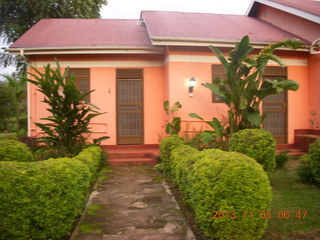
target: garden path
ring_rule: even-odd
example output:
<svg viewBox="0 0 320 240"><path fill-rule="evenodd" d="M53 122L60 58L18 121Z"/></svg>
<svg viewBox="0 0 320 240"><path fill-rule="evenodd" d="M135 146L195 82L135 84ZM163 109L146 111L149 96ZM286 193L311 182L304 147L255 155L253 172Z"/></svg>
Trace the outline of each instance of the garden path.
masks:
<svg viewBox="0 0 320 240"><path fill-rule="evenodd" d="M185 219L169 189L158 172L155 171L153 166L147 165L141 165L137 166L111 166L98 181L92 194L84 214L70 239L71 240L195 240L194 234L188 226Z"/></svg>

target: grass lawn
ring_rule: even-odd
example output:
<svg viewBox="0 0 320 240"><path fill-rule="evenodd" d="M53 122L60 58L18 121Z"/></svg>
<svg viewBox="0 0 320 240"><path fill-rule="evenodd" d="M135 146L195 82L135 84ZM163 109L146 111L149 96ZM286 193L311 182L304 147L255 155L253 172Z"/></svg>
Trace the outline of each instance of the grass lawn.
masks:
<svg viewBox="0 0 320 240"><path fill-rule="evenodd" d="M293 240L297 239L312 240L320 239L320 188L316 186L303 184L298 182L296 173L294 169L290 168L290 170L285 168L281 169L277 169L270 173L270 181L272 186L273 198L271 208L272 217L269 221L268 227L263 239L268 240L274 239L285 240ZM287 211L288 215L281 214Z"/></svg>

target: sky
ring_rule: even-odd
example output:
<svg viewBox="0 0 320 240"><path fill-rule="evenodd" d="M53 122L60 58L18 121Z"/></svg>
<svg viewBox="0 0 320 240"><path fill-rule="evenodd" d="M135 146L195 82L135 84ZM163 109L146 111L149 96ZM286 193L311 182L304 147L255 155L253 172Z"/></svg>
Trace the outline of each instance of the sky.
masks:
<svg viewBox="0 0 320 240"><path fill-rule="evenodd" d="M207 13L230 14L237 14L244 15L250 4L252 0L133 0L108 0L108 5L103 7L101 11L102 18L106 18L131 19L139 19L141 10L150 10L173 11L192 12Z"/></svg>
<svg viewBox="0 0 320 240"><path fill-rule="evenodd" d="M142 10L174 11L189 12L207 13L228 14L235 14L244 15L246 12L252 0L108 0L108 5L102 7L101 12L101 17L109 19L139 19ZM0 67L0 74L11 74L15 69L11 67L4 69ZM0 48L5 46L0 40ZM1 81L1 75L0 78Z"/></svg>

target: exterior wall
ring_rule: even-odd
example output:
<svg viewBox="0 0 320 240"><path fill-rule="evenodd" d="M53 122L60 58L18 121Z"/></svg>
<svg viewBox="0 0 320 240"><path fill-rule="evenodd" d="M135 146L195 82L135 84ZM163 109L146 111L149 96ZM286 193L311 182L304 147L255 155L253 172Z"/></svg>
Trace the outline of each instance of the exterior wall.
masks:
<svg viewBox="0 0 320 240"><path fill-rule="evenodd" d="M309 73L308 71L310 84L309 87L309 93L310 111L313 111L316 115L316 119L315 123L313 127L318 128L320 128L320 99L319 95L320 91L320 54L316 54L318 55L311 55L308 60L309 64ZM313 117L309 115L310 118L315 118Z"/></svg>
<svg viewBox="0 0 320 240"><path fill-rule="evenodd" d="M315 39L319 38L320 26L319 24L293 15L264 5L260 5L257 17L282 29L298 36L303 39L313 42Z"/></svg>
<svg viewBox="0 0 320 240"><path fill-rule="evenodd" d="M159 144L159 135L163 133L164 117L163 109L158 106L163 106L164 96L164 74L163 61L151 56L146 56L143 58L114 58L94 58L81 56L77 58L68 56L64 57L59 56L59 61L63 70L68 66L75 68L90 68L90 79L91 89L96 89L91 95L91 103L99 107L101 112L108 112L93 119L90 125L92 133L90 138L95 138L107 135L111 137L102 144L112 145L116 145L116 68L144 68L144 125L145 131L144 144ZM35 126L34 122L41 122L40 118L48 116L45 103L40 102L43 100L43 96L40 92L36 91L35 86L29 84L29 100L30 109L29 118L30 126L29 128L31 136L36 136L40 133L40 129ZM40 66L46 65L49 61L53 67L55 65L51 57L44 58L38 57L30 60L29 65L37 67L40 71L44 70Z"/></svg>
<svg viewBox="0 0 320 240"><path fill-rule="evenodd" d="M182 107L177 114L182 118L182 135L189 137L202 130L208 129L208 126L188 116L189 113L195 113L209 121L216 117L222 120L227 116L227 106L223 103L212 103L212 98L211 91L201 86L201 84L211 82L211 68L212 64L220 64L217 58L210 51L204 52L195 52L174 50L169 53L166 60L169 80L166 87L170 89L168 99L172 104L176 101L181 101ZM288 96L288 142L293 143L294 133L294 129L299 128L306 128L308 124L309 105L308 100L308 72L307 59L304 57L294 57L290 55L281 54L280 56L285 62L288 68L288 78L300 82L300 89L296 92L289 91ZM188 93L188 81L192 76L197 80L192 98Z"/></svg>

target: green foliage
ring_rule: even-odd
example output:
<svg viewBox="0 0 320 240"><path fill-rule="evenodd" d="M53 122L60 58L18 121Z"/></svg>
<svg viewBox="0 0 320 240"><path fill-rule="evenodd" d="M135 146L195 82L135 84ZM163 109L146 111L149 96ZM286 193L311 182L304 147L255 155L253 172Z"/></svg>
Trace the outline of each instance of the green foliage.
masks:
<svg viewBox="0 0 320 240"><path fill-rule="evenodd" d="M290 160L290 156L287 155L289 151L284 151L280 152L280 153L276 155L275 159L276 163L276 167L279 168L283 168L284 164Z"/></svg>
<svg viewBox="0 0 320 240"><path fill-rule="evenodd" d="M253 239L258 239L262 236L267 225L267 219L258 217L261 211L268 211L270 207L271 195L271 190L268 177L260 165L256 163L253 159L242 154L234 152L224 152L220 150L212 150L211 154L198 160L194 163L190 177L190 188L191 204L195 211L197 221L201 228L207 236L217 239L248 240ZM220 211L229 212L228 218L225 213L224 217L213 219L215 213ZM244 216L245 210L248 214L251 210L255 217ZM233 220L233 213L237 214Z"/></svg>
<svg viewBox="0 0 320 240"><path fill-rule="evenodd" d="M161 162L161 167L158 167L163 170L163 174L166 176L170 176L171 174L171 159L170 161L171 152L172 150L181 145L184 145L184 139L181 137L177 135L172 135L168 137L167 137L162 140L160 144Z"/></svg>
<svg viewBox="0 0 320 240"><path fill-rule="evenodd" d="M320 184L320 139L317 139L314 143L310 144L309 150L310 162L311 171L315 181L318 184Z"/></svg>
<svg viewBox="0 0 320 240"><path fill-rule="evenodd" d="M16 108L15 98L14 93L7 82L5 80L4 82L0 81L0 128L0 132L9 131L11 132L13 130L9 127L10 125L10 117L14 117L15 113L14 109Z"/></svg>
<svg viewBox="0 0 320 240"><path fill-rule="evenodd" d="M73 76L68 77L69 71L68 67L62 75L61 70L58 60L56 62L57 66L56 70L51 68L50 64L44 67L44 72L41 72L32 66L32 68L35 74L29 73L34 79L24 79L38 87L38 91L44 94L45 97L43 101L48 106L47 110L52 115L41 119L48 123L36 123L37 126L40 127L43 132L44 136L39 138L39 142L43 143L49 147L72 155L76 155L84 148L86 141L84 134L89 133L89 124L91 119L99 115L104 114L93 110L94 106L84 102L85 97L93 91L82 93L76 87Z"/></svg>
<svg viewBox="0 0 320 240"><path fill-rule="evenodd" d="M86 149L82 152L78 158L73 159L67 158L53 159L37 162L26 163L22 162L0 162L0 178L6 180L0 182L0 214L1 218L0 225L0 240L6 240L10 239L21 240L46 240L50 239L54 240L58 240L69 234L72 229L74 223L83 210L88 196L90 183L96 174L94 170L101 160L102 152L99 147L94 146Z"/></svg>
<svg viewBox="0 0 320 240"><path fill-rule="evenodd" d="M273 80L263 79L263 75L269 59L284 67L284 63L280 58L273 54L273 51L280 47L284 47L292 49L298 48L301 44L299 40L287 40L271 44L263 49L256 55L248 55L253 51L253 47L249 45L249 36L244 36L240 42L238 42L233 50L229 52L227 57L217 48L213 46L209 46L212 51L216 54L223 66L226 74L226 79L218 78L214 79L213 83L207 83L203 85L222 99L222 101L227 104L228 108L229 130L231 135L239 130L249 128L260 128L263 118L260 109L261 102L266 97L273 94L277 94L285 90L291 90L296 91L299 87L299 83L295 81L281 79Z"/></svg>
<svg viewBox="0 0 320 240"><path fill-rule="evenodd" d="M22 130L27 128L27 108L26 101L27 91L27 87L26 82L22 80L15 77L15 75L10 76L8 75L2 75L6 80L8 84L8 87L10 91L13 95L11 106L12 107L11 111L15 114L12 115L15 117L15 128L14 130L21 136L22 136L20 132Z"/></svg>
<svg viewBox="0 0 320 240"><path fill-rule="evenodd" d="M13 140L18 140L17 134L15 133L0 133L0 140L8 139Z"/></svg>
<svg viewBox="0 0 320 240"><path fill-rule="evenodd" d="M191 141L191 145L196 145L199 150L203 149L201 145L203 145L209 147L215 147L223 149L226 149L227 147L228 136L229 128L222 125L220 121L216 118L215 117L210 121L204 121L204 119L198 115L194 113L190 113L189 115L190 117L199 119L203 121L207 124L213 129L211 130L206 130L204 131L199 133L194 139L194 141Z"/></svg>
<svg viewBox="0 0 320 240"><path fill-rule="evenodd" d="M101 153L102 151L100 147L96 146L91 146L87 148L86 148L76 156L73 158L83 163L88 167L91 174L91 183L93 183L96 181L98 172L102 164L105 159L102 155Z"/></svg>
<svg viewBox="0 0 320 240"><path fill-rule="evenodd" d="M311 159L309 154L305 154L300 157L299 162L297 169L297 174L299 178L300 181L304 183L311 184L315 183L315 179L311 168Z"/></svg>
<svg viewBox="0 0 320 240"><path fill-rule="evenodd" d="M170 110L169 101L164 101L164 109L166 113L169 118L173 118L172 121L173 122L168 122L165 127L166 133L169 135L177 134L179 133L181 128L180 126L181 122L181 118L179 117L175 117L173 116L175 112L177 112L183 106L179 103L181 102L175 102L171 108Z"/></svg>
<svg viewBox="0 0 320 240"><path fill-rule="evenodd" d="M8 161L27 162L34 161L34 159L31 151L28 146L23 143L19 141L13 140L0 140L0 161Z"/></svg>
<svg viewBox="0 0 320 240"><path fill-rule="evenodd" d="M263 129L245 129L237 132L233 134L230 140L229 145L229 150L238 152L243 153L250 157L254 159L260 164L262 165L265 171L271 171L275 166L275 162L276 144L274 139L271 133Z"/></svg>

